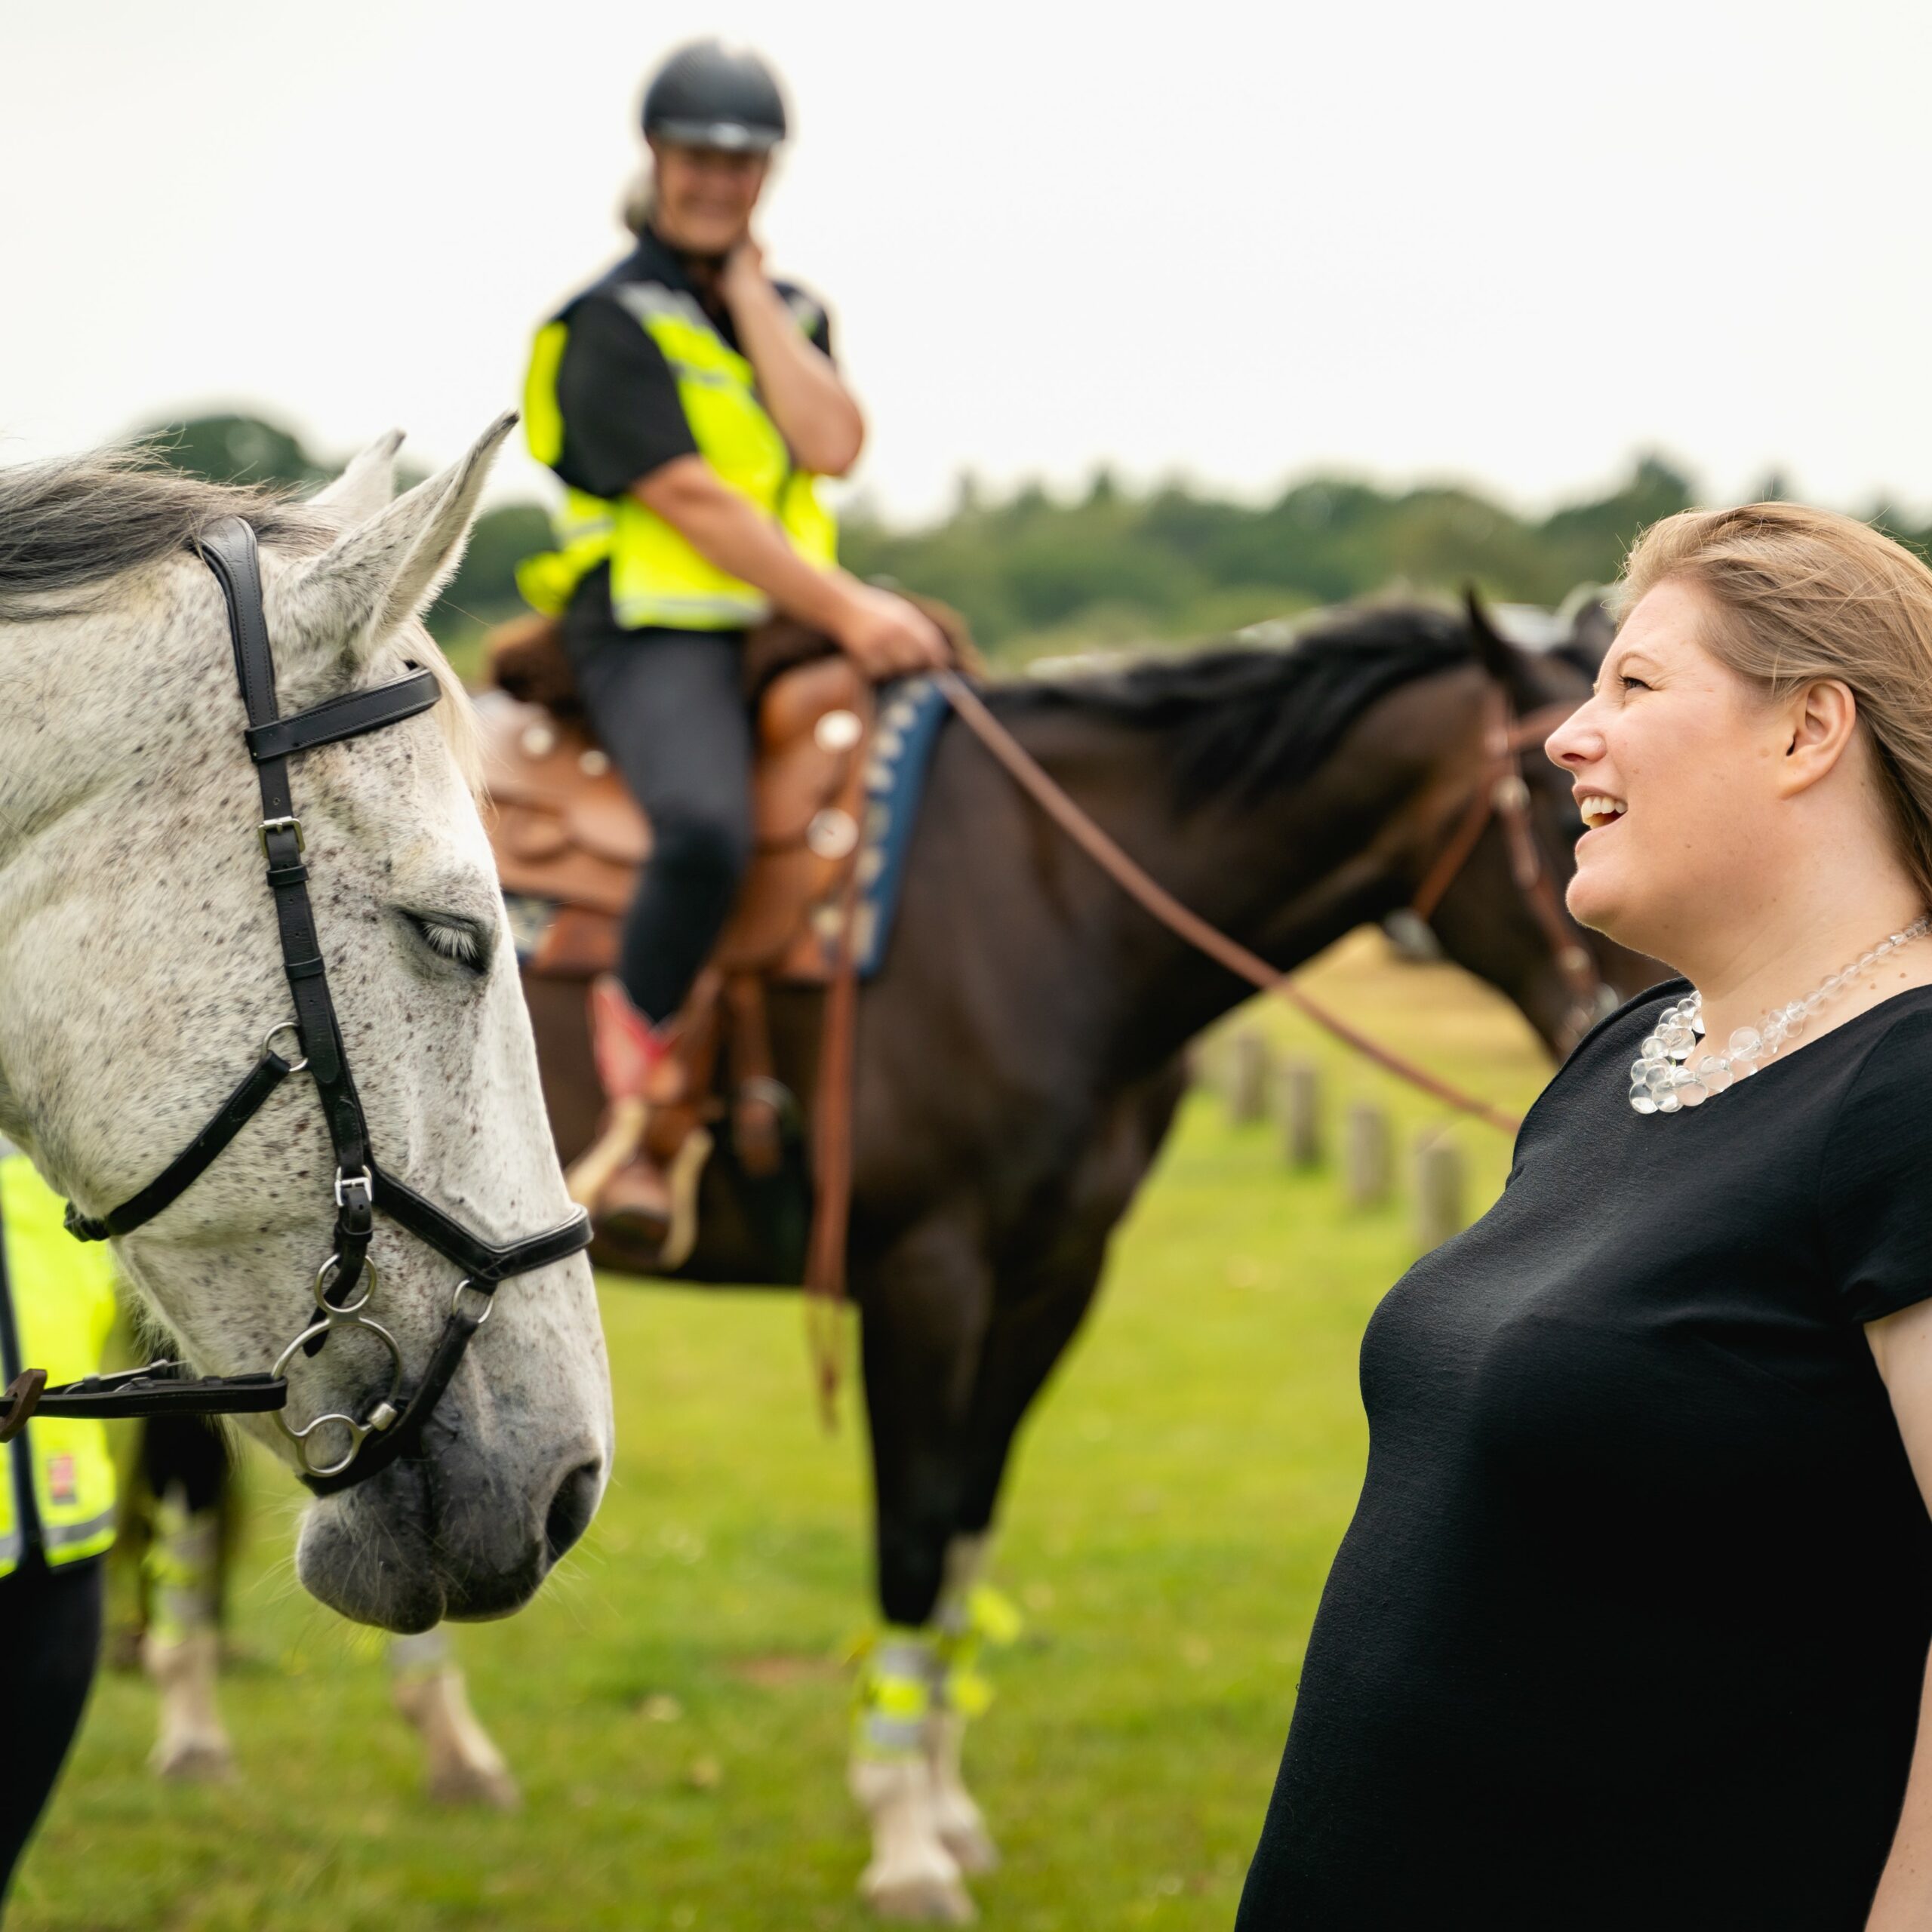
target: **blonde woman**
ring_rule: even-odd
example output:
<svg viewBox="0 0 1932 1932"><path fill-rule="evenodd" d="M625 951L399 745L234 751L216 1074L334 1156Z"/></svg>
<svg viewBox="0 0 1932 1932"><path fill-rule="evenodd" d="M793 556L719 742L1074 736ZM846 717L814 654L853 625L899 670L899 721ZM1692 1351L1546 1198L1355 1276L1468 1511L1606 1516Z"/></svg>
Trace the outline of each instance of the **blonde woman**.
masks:
<svg viewBox="0 0 1932 1932"><path fill-rule="evenodd" d="M1568 903L1580 920L1681 974L1605 1021L1577 1051L1530 1113L1504 1195L1477 1226L1412 1269L1375 1313L1361 1354L1371 1447L1362 1498L1322 1595L1278 1785L1246 1889L1240 1932L1367 1932L1427 1924L1626 1932L1903 1932L1932 1925L1932 1722L1923 1719L1932 1601L1932 571L1863 524L1793 505L1764 504L1669 518L1637 545L1595 695L1549 740L1586 820Z"/></svg>

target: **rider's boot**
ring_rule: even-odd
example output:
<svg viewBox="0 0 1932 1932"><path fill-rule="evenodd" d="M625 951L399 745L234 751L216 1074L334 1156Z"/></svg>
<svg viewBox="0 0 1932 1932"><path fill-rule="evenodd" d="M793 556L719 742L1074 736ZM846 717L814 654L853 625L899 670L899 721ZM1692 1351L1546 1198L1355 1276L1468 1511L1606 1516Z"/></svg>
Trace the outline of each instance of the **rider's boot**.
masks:
<svg viewBox="0 0 1932 1932"><path fill-rule="evenodd" d="M672 1225L672 1198L669 1180L645 1146L653 1083L671 1053L671 1037L638 1011L614 975L605 974L592 982L588 1000L592 1051L608 1107L597 1140L573 1164L566 1178L571 1198L590 1213L600 1227L640 1246L662 1247Z"/></svg>

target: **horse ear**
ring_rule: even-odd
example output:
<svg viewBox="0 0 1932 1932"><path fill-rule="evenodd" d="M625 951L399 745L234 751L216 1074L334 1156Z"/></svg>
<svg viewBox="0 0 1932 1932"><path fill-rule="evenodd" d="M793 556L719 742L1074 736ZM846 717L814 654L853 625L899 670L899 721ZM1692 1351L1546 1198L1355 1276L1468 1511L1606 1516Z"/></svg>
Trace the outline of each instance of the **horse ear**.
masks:
<svg viewBox="0 0 1932 1932"><path fill-rule="evenodd" d="M1463 593L1464 607L1477 660L1519 709L1532 707L1540 700L1529 655L1506 639L1497 628L1473 583L1465 584Z"/></svg>
<svg viewBox="0 0 1932 1932"><path fill-rule="evenodd" d="M330 549L276 580L268 590L267 614L280 659L300 672L299 659L305 651L320 662L365 661L380 642L426 608L457 567L494 456L518 418L512 413L500 417L461 460L347 531Z"/></svg>
<svg viewBox="0 0 1932 1932"><path fill-rule="evenodd" d="M395 456L405 438L405 432L394 428L355 456L340 474L311 500L315 506L339 512L346 523L356 525L373 516L389 503L394 496Z"/></svg>
<svg viewBox="0 0 1932 1932"><path fill-rule="evenodd" d="M1587 598L1577 609L1571 637L1558 648L1561 654L1594 680L1616 635L1616 623L1601 595Z"/></svg>

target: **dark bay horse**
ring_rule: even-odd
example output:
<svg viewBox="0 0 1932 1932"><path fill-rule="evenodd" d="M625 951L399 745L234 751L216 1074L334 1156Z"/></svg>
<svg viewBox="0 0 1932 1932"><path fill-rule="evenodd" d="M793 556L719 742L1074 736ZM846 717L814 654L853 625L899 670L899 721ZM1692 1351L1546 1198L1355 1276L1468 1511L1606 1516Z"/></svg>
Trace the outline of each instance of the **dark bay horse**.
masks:
<svg viewBox="0 0 1932 1932"><path fill-rule="evenodd" d="M936 748L889 958L860 1001L849 1282L858 1309L875 1488L877 1586L888 1635L860 1709L854 1788L872 1816L875 1846L863 1888L888 1912L954 1918L968 1909L959 1876L991 1857L982 1820L958 1776L961 1713L946 1698L948 1659L971 1638L964 1602L982 1562L1016 1428L1092 1303L1112 1233L1163 1142L1183 1088L1181 1049L1252 990L1155 923L1072 845L955 719ZM1284 650L1211 649L1089 676L994 685L986 694L996 715L1086 812L1180 900L1280 968L1294 968L1353 928L1407 906L1488 777L1484 734L1500 687L1518 716L1587 694L1574 653L1531 657L1503 642L1473 605L1466 616L1408 605L1364 609L1329 621ZM1515 881L1503 829L1489 825L1430 918L1442 949L1512 999L1554 1054L1572 1044L1580 1023L1550 937ZM577 989L533 981L528 989L558 1151L568 1162L589 1141L599 1106ZM714 1161L699 1250L683 1277L735 1283L768 1279L771 1263ZM1580 828L1565 781L1533 748L1524 761L1534 838L1559 889ZM773 1041L780 1075L798 1094L811 1091L820 995L777 995ZM1620 994L1656 977L1650 964L1574 932ZM878 1715L886 1705L924 1713L918 1750Z"/></svg>

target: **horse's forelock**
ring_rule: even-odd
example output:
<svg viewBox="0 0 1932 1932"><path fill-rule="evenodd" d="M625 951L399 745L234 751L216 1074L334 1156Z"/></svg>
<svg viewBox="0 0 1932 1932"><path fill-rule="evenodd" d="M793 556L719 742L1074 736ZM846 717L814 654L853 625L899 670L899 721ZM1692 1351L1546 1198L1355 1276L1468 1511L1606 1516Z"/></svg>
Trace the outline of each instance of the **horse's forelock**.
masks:
<svg viewBox="0 0 1932 1932"><path fill-rule="evenodd" d="M228 516L246 518L263 541L312 551L326 544L333 533L329 521L278 489L210 482L171 468L152 446L135 445L0 469L0 621L35 621L96 608L118 580L191 548L209 526Z"/></svg>

